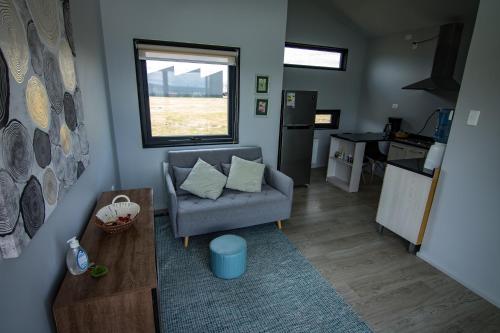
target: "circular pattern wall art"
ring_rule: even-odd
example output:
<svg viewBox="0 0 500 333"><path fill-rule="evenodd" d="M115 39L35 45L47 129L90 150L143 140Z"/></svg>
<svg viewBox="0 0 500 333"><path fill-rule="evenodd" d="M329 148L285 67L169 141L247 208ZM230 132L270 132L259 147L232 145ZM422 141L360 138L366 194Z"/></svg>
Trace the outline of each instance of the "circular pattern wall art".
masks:
<svg viewBox="0 0 500 333"><path fill-rule="evenodd" d="M43 49L44 51L43 45L39 38L34 22L30 21L27 27L27 36L28 44L31 56L31 63L34 71L37 75L42 76L43 74Z"/></svg>
<svg viewBox="0 0 500 333"><path fill-rule="evenodd" d="M22 23L12 0L0 0L0 46L13 78L19 83L23 82L29 66L29 49L27 41L25 29Z"/></svg>
<svg viewBox="0 0 500 333"><path fill-rule="evenodd" d="M50 49L56 50L60 39L60 23L58 15L59 11L58 4L58 0L26 0L30 12L41 38Z"/></svg>
<svg viewBox="0 0 500 333"><path fill-rule="evenodd" d="M43 176L43 193L46 200L49 205L55 205L57 201L58 187L57 180L53 170L51 168L47 168Z"/></svg>
<svg viewBox="0 0 500 333"><path fill-rule="evenodd" d="M4 127L7 123L9 118L9 104L10 92L8 72L8 68L6 63L2 52L0 52L0 129Z"/></svg>
<svg viewBox="0 0 500 333"><path fill-rule="evenodd" d="M74 62L73 55L70 47L67 41L63 40L61 43L59 51L59 65L65 89L71 93L75 92L76 84L76 78Z"/></svg>
<svg viewBox="0 0 500 333"><path fill-rule="evenodd" d="M33 162L33 153L31 141L28 131L24 125L17 120L13 120L3 129L2 142L2 156L5 168L14 179L18 182L26 182L30 175Z"/></svg>
<svg viewBox="0 0 500 333"><path fill-rule="evenodd" d="M19 193L14 181L8 173L8 172L4 170L0 170L0 236L9 234L13 232L18 219L19 213Z"/></svg>
<svg viewBox="0 0 500 333"><path fill-rule="evenodd" d="M70 151L71 151L72 145L71 133L67 125L63 124L61 127L60 132L60 140L62 149L65 155L69 155Z"/></svg>
<svg viewBox="0 0 500 333"><path fill-rule="evenodd" d="M75 108L75 106L73 98L70 94L66 92L64 95L63 103L64 107L64 111L65 119L66 124L71 131L75 131L77 127L77 116Z"/></svg>
<svg viewBox="0 0 500 333"><path fill-rule="evenodd" d="M64 204L64 196L78 180L90 163L89 147L83 113L82 98L75 66L76 57L71 28L69 0L0 0L0 260L18 257L31 239L46 222L58 204Z"/></svg>
<svg viewBox="0 0 500 333"><path fill-rule="evenodd" d="M44 54L44 63L43 63L45 83L46 90L51 104L54 109L57 113L61 113L63 109L63 86L59 68L58 62L53 54L49 51L45 51Z"/></svg>
<svg viewBox="0 0 500 333"><path fill-rule="evenodd" d="M33 147L35 158L38 164L42 169L46 167L50 164L51 160L51 146L50 142L49 135L37 128L34 133L33 140Z"/></svg>
<svg viewBox="0 0 500 333"><path fill-rule="evenodd" d="M33 176L31 176L22 193L20 202L21 204L21 212L24 222L25 229L30 239L34 236L45 220L45 201L43 195L42 188L37 178Z"/></svg>
<svg viewBox="0 0 500 333"><path fill-rule="evenodd" d="M36 125L37 126L44 129L48 129L49 125L49 101L46 89L41 80L36 76L32 76L29 80L26 89L26 102L27 110L31 118Z"/></svg>

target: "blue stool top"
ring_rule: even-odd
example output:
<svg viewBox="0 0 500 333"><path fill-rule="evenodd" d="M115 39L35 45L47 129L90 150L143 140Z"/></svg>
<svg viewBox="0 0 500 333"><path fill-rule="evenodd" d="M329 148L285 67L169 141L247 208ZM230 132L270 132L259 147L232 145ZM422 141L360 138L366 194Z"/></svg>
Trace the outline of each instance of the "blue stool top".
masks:
<svg viewBox="0 0 500 333"><path fill-rule="evenodd" d="M243 249L246 248L246 241L241 237L235 235L227 234L229 235L224 235L216 238L211 241L209 246L211 251L221 255L230 255L238 253Z"/></svg>

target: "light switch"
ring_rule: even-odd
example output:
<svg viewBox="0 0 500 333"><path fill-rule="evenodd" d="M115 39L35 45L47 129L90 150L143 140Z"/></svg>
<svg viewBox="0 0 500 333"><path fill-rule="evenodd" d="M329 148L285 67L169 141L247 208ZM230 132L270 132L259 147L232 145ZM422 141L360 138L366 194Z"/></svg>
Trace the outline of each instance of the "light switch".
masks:
<svg viewBox="0 0 500 333"><path fill-rule="evenodd" d="M467 121L467 125L473 126L477 126L479 120L480 112L481 111L475 110L470 110Z"/></svg>
<svg viewBox="0 0 500 333"><path fill-rule="evenodd" d="M399 107L399 105L397 104L392 104L392 109L398 109Z"/></svg>

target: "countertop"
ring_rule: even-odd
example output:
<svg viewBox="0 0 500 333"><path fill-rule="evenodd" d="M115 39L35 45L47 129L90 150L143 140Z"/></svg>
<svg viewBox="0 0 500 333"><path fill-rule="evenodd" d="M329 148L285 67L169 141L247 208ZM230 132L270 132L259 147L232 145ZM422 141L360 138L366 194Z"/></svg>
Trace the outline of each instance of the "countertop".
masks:
<svg viewBox="0 0 500 333"><path fill-rule="evenodd" d="M371 142L386 141L390 141L390 139L386 137L384 133L344 133L340 134L333 134L330 136L345 140L357 143L358 142Z"/></svg>
<svg viewBox="0 0 500 333"><path fill-rule="evenodd" d="M407 138L404 139L387 137L384 133L343 133L339 134L333 134L330 136L357 143L358 142L371 142L388 141L400 143L417 147L427 149L435 142L432 138L418 135L412 134Z"/></svg>
<svg viewBox="0 0 500 333"><path fill-rule="evenodd" d="M393 160L387 161L387 164L395 166L400 168L426 176L432 178L434 174L433 170L424 169L425 158L419 158L417 159L413 159Z"/></svg>

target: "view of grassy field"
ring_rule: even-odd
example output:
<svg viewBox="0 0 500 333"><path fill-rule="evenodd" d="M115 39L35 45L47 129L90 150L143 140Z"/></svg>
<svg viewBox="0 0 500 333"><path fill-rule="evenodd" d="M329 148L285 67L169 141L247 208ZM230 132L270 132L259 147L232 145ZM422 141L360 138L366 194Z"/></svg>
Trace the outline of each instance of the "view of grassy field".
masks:
<svg viewBox="0 0 500 333"><path fill-rule="evenodd" d="M227 101L227 97L219 97L221 98L209 97L149 97L150 104L152 136L171 136L214 135L228 134Z"/></svg>

